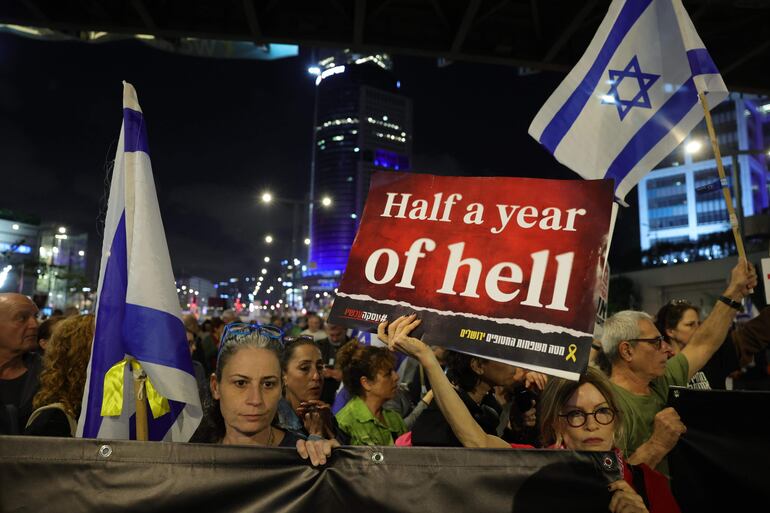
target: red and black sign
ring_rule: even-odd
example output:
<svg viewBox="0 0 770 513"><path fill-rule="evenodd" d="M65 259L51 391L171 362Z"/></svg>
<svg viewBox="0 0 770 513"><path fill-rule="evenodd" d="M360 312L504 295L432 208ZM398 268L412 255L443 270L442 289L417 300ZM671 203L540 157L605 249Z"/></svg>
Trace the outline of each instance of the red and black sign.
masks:
<svg viewBox="0 0 770 513"><path fill-rule="evenodd" d="M596 310L602 262L606 251L613 192L612 181L552 180L521 178L472 178L389 172L374 174L362 220L331 314L332 321L373 330L380 321L416 311L423 320L424 342L514 363L518 365L575 379L587 364Z"/></svg>

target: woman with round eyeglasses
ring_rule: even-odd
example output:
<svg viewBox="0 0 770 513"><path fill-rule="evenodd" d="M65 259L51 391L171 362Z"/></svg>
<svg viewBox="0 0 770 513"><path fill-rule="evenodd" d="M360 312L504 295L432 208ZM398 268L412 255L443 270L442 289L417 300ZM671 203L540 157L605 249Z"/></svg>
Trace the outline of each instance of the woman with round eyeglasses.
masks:
<svg viewBox="0 0 770 513"><path fill-rule="evenodd" d="M282 331L276 327L254 325L242 323L232 323L226 326L219 347L215 372L209 377L213 401L208 416L209 427L205 441L230 445L249 445L271 447L295 447L302 458L309 459L313 465L324 465L333 447L338 447L339 443L333 440L305 440L293 433L277 427L275 421L279 401L282 394L282 376L280 358Z"/></svg>
<svg viewBox="0 0 770 513"><path fill-rule="evenodd" d="M549 379L540 398L539 422L544 447L583 451L617 451L615 441L620 438L623 423L608 378L597 369L589 367L577 382L556 378ZM496 436L485 433L471 416L442 370L429 346L409 335L420 323L415 314L398 318L390 324L383 323L378 326L378 337L387 343L391 350L398 350L417 359L423 366L433 387L435 400L458 438L465 447L486 448L522 448L530 446L512 445ZM609 510L614 513L641 512L678 512L679 508L669 489L666 478L646 465L639 466L644 476L644 485L637 486L648 499L649 511L641 495L635 490L632 467L622 458L624 466L623 479L611 483L608 488L612 495L609 502Z"/></svg>

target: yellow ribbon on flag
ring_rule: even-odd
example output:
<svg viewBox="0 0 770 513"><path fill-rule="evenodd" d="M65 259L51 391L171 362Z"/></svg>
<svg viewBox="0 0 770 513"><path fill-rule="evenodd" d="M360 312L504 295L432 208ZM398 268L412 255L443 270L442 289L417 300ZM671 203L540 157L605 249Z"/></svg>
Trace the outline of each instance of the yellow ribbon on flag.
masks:
<svg viewBox="0 0 770 513"><path fill-rule="evenodd" d="M120 416L122 412L124 395L124 374L126 364L130 362L132 370L136 373L142 372L141 365L134 358L127 357L122 360L111 367L105 375L101 416ZM145 379L145 388L148 402L154 419L170 412L170 407L167 399L158 393L147 376Z"/></svg>

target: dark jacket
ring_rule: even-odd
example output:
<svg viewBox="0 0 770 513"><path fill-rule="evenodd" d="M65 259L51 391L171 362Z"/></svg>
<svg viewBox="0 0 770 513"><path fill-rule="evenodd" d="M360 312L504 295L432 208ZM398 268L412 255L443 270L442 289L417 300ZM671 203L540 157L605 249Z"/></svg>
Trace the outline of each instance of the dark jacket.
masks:
<svg viewBox="0 0 770 513"><path fill-rule="evenodd" d="M713 389L725 389L725 379L734 372L749 364L753 358L757 361L752 373L748 373L741 383L736 383L734 388L765 388L761 386L750 386L752 382L763 383L767 386L767 365L765 351L770 341L770 307L766 307L760 311L758 316L748 321L739 324L729 332L726 339L717 351L702 369Z"/></svg>
<svg viewBox="0 0 770 513"><path fill-rule="evenodd" d="M331 343L328 338L317 341L321 350L324 366L335 367L337 362L337 351L346 343L353 339L349 339L336 346ZM329 404L333 404L336 394L341 382L331 378L324 378L320 400Z"/></svg>
<svg viewBox="0 0 770 513"><path fill-rule="evenodd" d="M422 413L416 421L412 429L412 446L421 446L463 447L461 443L457 438L438 407L437 402L433 401ZM488 394L482 400L481 404L477 404L464 390L458 390L458 394L473 417L486 433L496 435L501 408L492 394Z"/></svg>
<svg viewBox="0 0 770 513"><path fill-rule="evenodd" d="M32 405L32 401L39 388L39 379L42 366L42 360L39 354L31 352L23 355L23 362L28 371L24 374L25 378L18 404L6 404L0 405L0 434L6 434L13 435L22 433L29 417L33 410Z"/></svg>

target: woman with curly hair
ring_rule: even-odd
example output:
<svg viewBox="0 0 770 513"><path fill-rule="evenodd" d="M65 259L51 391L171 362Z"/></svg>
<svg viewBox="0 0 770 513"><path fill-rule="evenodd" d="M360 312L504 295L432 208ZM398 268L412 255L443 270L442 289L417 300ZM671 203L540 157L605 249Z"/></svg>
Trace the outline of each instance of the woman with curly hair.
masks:
<svg viewBox="0 0 770 513"><path fill-rule="evenodd" d="M33 400L35 410L29 419L24 434L29 435L70 437L74 435L80 411L94 331L94 315L78 315L60 321L56 325L48 342L43 359L43 366L40 377L40 387Z"/></svg>
<svg viewBox="0 0 770 513"><path fill-rule="evenodd" d="M352 340L338 350L337 359L342 369L344 385L351 394L352 398L336 415L340 430L350 437L350 445L393 445L395 440L407 430L402 418L397 412L384 408L384 404L395 396L398 384L398 376L395 369L395 359L387 348L361 345L358 341Z"/></svg>

